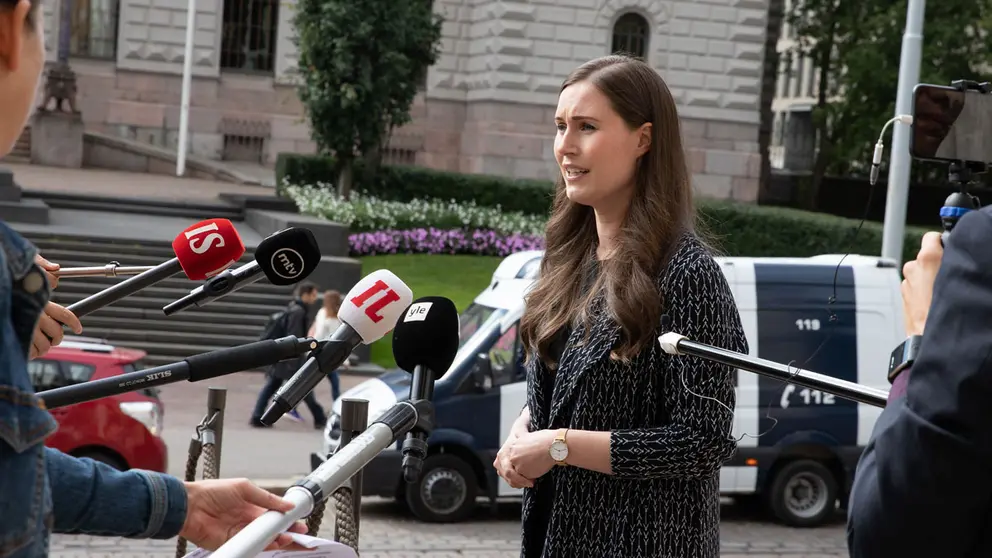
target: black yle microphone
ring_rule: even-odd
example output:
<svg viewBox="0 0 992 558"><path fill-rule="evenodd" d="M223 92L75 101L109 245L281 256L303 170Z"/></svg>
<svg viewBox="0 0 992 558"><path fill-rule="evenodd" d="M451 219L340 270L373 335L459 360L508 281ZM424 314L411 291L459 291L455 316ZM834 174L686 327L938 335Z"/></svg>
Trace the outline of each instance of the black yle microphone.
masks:
<svg viewBox="0 0 992 558"><path fill-rule="evenodd" d="M423 399L432 400L434 381L447 371L454 359L458 350L460 337L459 316L454 303L448 298L436 296L418 298L407 309L394 328L392 342L393 355L398 367L412 374L409 400L414 401ZM407 435L402 446L402 467L405 480L410 484L419 478L423 460L427 455L426 435L421 431L410 431ZM433 426L434 417L420 417L420 420L429 420Z"/></svg>
<svg viewBox="0 0 992 558"><path fill-rule="evenodd" d="M363 278L345 296L337 315L341 324L310 356L294 375L279 388L260 419L263 424L272 425L287 412L295 407L330 373L341 366L359 344L370 344L380 339L392 329L413 298L411 289L391 271L380 269Z"/></svg>
<svg viewBox="0 0 992 558"><path fill-rule="evenodd" d="M309 229L293 227L273 233L261 241L254 253L254 261L233 270L229 269L209 279L203 284L191 290L189 294L163 307L164 315L170 315L193 306L202 306L261 279L263 275L274 285L282 286L297 283L310 275L320 262L321 254L313 233Z"/></svg>
<svg viewBox="0 0 992 558"><path fill-rule="evenodd" d="M215 350L190 356L178 362L142 370L43 391L36 394L48 409L52 409L135 391L146 388L184 381L195 382L278 363L283 360L304 354L317 348L319 344L315 339L287 336L282 338L258 341L239 346Z"/></svg>

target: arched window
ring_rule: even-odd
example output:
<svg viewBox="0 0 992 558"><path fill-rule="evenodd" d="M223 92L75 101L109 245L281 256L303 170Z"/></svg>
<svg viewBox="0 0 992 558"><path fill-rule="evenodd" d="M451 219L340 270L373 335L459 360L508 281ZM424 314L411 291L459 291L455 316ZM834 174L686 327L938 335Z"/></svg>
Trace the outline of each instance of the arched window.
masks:
<svg viewBox="0 0 992 558"><path fill-rule="evenodd" d="M645 18L638 14L630 12L621 16L614 25L612 43L612 53L622 53L642 58L646 58L648 40L649 26Z"/></svg>

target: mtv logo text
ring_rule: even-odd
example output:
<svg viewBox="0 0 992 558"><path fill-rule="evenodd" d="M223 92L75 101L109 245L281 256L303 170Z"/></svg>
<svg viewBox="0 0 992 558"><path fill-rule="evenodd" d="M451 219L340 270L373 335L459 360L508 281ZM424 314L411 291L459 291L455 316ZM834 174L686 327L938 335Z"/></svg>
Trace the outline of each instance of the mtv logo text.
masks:
<svg viewBox="0 0 992 558"><path fill-rule="evenodd" d="M423 321L425 320L428 314L429 310L433 303L431 302L422 302L413 304L412 304L408 310L404 318L404 322Z"/></svg>
<svg viewBox="0 0 992 558"><path fill-rule="evenodd" d="M358 308L363 309L365 315L375 323L380 322L384 317L379 313L389 304L400 301L400 296L382 280L377 280L367 289L363 292L348 300Z"/></svg>
<svg viewBox="0 0 992 558"><path fill-rule="evenodd" d="M272 255L270 263L271 268L276 275L288 280L292 280L299 276L303 273L305 265L303 258L297 251L290 248L281 248Z"/></svg>

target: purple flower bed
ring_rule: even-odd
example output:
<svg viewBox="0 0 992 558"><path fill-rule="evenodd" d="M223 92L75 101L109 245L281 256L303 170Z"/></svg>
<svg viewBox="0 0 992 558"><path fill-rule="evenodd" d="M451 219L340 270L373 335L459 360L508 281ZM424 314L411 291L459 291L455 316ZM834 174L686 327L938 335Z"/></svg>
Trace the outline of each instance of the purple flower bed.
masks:
<svg viewBox="0 0 992 558"><path fill-rule="evenodd" d="M381 254L463 254L497 256L505 256L517 252L544 248L544 239L542 235L520 234L506 234L488 230L476 230L421 228L409 230L386 230L356 233L349 236L351 256L363 256Z"/></svg>

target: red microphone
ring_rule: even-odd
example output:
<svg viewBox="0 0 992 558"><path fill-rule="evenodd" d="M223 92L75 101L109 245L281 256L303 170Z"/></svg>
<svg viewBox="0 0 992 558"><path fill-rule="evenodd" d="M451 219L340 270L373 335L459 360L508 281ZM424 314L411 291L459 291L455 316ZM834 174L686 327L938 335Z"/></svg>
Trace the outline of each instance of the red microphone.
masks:
<svg viewBox="0 0 992 558"><path fill-rule="evenodd" d="M199 281L213 276L223 271L238 261L246 251L245 245L231 222L226 219L210 219L192 225L179 234L174 240L172 244L176 257L73 304L66 308L80 318L98 309L103 307L181 272L192 280Z"/></svg>

